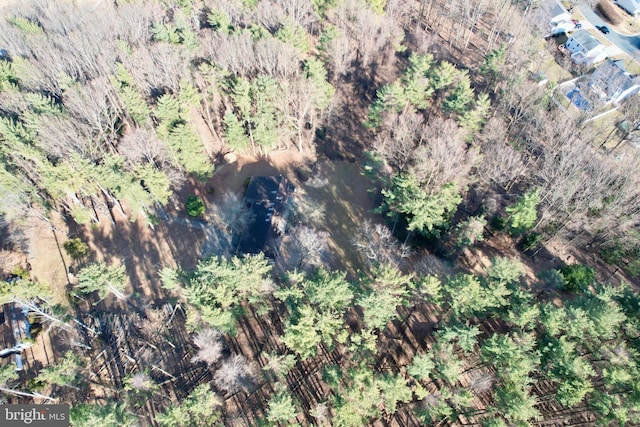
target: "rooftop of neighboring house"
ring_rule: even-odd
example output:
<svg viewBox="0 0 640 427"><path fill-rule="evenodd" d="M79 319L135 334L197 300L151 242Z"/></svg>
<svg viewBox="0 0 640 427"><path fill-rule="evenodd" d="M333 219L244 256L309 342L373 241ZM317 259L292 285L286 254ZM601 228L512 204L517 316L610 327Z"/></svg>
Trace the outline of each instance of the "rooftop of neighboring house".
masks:
<svg viewBox="0 0 640 427"><path fill-rule="evenodd" d="M589 80L589 84L593 89L601 91L603 96L607 98L615 97L622 93L640 85L640 77L631 75L625 69L623 60L613 61L615 60L609 60L596 68Z"/></svg>
<svg viewBox="0 0 640 427"><path fill-rule="evenodd" d="M638 0L614 0L614 3L620 3L624 6L626 6L627 7L622 7L626 10L631 13L640 11L640 1ZM632 10L627 10L629 8Z"/></svg>
<svg viewBox="0 0 640 427"><path fill-rule="evenodd" d="M559 2L555 0L551 2L550 12L552 19L558 16L569 13L567 9Z"/></svg>
<svg viewBox="0 0 640 427"><path fill-rule="evenodd" d="M572 36L569 38L574 40L583 47L587 51L591 51L602 44L593 36L583 29L580 29L573 33Z"/></svg>

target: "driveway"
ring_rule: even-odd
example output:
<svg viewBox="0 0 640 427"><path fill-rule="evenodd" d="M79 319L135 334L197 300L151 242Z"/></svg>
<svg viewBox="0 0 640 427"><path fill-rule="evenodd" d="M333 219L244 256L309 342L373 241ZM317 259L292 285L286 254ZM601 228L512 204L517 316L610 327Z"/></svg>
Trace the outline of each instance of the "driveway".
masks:
<svg viewBox="0 0 640 427"><path fill-rule="evenodd" d="M630 36L623 35L615 31L600 17L589 7L584 5L579 6L580 11L591 24L595 26L600 26L604 25L608 26L611 30L609 34L604 35L607 39L633 58L635 59L640 58L640 35Z"/></svg>

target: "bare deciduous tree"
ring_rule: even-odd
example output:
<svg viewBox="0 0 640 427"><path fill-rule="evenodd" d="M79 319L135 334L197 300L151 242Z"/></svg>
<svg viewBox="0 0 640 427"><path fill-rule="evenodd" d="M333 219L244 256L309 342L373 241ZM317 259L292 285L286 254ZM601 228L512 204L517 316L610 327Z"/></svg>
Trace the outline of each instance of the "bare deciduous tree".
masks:
<svg viewBox="0 0 640 427"><path fill-rule="evenodd" d="M482 157L477 169L477 176L489 185L496 184L503 187L508 191L518 178L524 175L525 171L525 167L522 154L507 143L507 138L503 120L496 118L491 118L485 126L480 136L481 148L481 155Z"/></svg>
<svg viewBox="0 0 640 427"><path fill-rule="evenodd" d="M297 221L311 226L323 224L326 212L326 207L324 203L313 199L310 197L300 197L295 199L295 216ZM326 181L319 178L320 183Z"/></svg>
<svg viewBox="0 0 640 427"><path fill-rule="evenodd" d="M219 369L214 373L214 382L217 387L227 392L234 393L243 390L247 391L251 389L255 381L255 374L253 368L243 355L234 355L223 362Z"/></svg>
<svg viewBox="0 0 640 427"><path fill-rule="evenodd" d="M122 62L131 73L134 78L136 85L145 95L149 96L167 91L174 94L179 92L181 80L189 75L187 65L189 64L190 56L189 52L181 46L164 43L143 44L132 51L130 55L122 57Z"/></svg>
<svg viewBox="0 0 640 427"><path fill-rule="evenodd" d="M311 414L317 421L320 426L327 426L331 425L330 420L330 414L328 406L325 402L321 402L323 403L319 403L312 409Z"/></svg>
<svg viewBox="0 0 640 427"><path fill-rule="evenodd" d="M477 394L484 393L492 390L495 380L494 376L486 369L482 368L471 371L469 374L470 378L470 382L469 386L474 393Z"/></svg>
<svg viewBox="0 0 640 427"><path fill-rule="evenodd" d="M415 154L415 146L421 143L421 134L424 127L424 120L422 116L407 109L400 114L393 117L392 122L385 131L379 134L374 144L374 149L381 154L386 161L395 168L400 171L405 171L413 163Z"/></svg>
<svg viewBox="0 0 640 427"><path fill-rule="evenodd" d="M335 24L350 41L350 57L345 57L345 42L341 41L335 45L344 54L333 57L347 63L355 60L360 63L363 68L369 68L374 62L380 64L387 53L392 52L393 47L402 40L403 32L398 22L392 19L383 19L362 0L355 0L346 2L340 2L334 11L332 18ZM341 64L337 66L342 69Z"/></svg>
<svg viewBox="0 0 640 427"><path fill-rule="evenodd" d="M437 192L445 183L454 182L460 184L466 181L468 175L478 158L478 151L474 148L468 148L464 140L463 130L452 120L446 120L438 118L425 126L422 135L422 144L417 147L415 155L417 161L411 170L427 190L431 192Z"/></svg>
<svg viewBox="0 0 640 427"><path fill-rule="evenodd" d="M213 329L208 328L201 331L194 337L193 342L199 349L196 355L191 360L192 363L196 363L202 361L210 366L215 365L222 356L222 354L224 347L221 341L222 336L221 332Z"/></svg>
<svg viewBox="0 0 640 427"><path fill-rule="evenodd" d="M86 125L89 136L87 143L95 145L97 150L107 150L112 151L119 135L120 127L118 117L123 113L122 108L117 100L117 95L107 77L99 77L81 85L75 85L65 91L64 102L65 108L76 121Z"/></svg>
<svg viewBox="0 0 640 427"><path fill-rule="evenodd" d="M242 232L255 218L251 211L243 200L236 193L228 192L223 197L220 203L213 205L211 212L214 218L214 222L220 227L232 234L236 234Z"/></svg>
<svg viewBox="0 0 640 427"><path fill-rule="evenodd" d="M426 123L420 114L408 111L404 111L393 119L389 125L379 136L374 146L377 152L381 154L383 158L399 171L408 170L429 193L435 193L445 184L451 182L462 184L468 179L468 175L478 159L478 149L467 145L463 129L452 119L436 118Z"/></svg>
<svg viewBox="0 0 640 427"><path fill-rule="evenodd" d="M278 250L278 265L284 271L290 271L301 268L306 269L320 266L329 262L331 254L329 247L329 233L323 231L319 231L307 226L301 225L288 230L290 231L282 238Z"/></svg>
<svg viewBox="0 0 640 427"><path fill-rule="evenodd" d="M133 164L137 164L141 162L145 163L160 164L168 168L170 163L166 147L157 137L154 133L142 127L135 129L123 136L120 140L118 147L118 151L122 153L128 161Z"/></svg>
<svg viewBox="0 0 640 427"><path fill-rule="evenodd" d="M132 376L128 382L129 386L139 391L150 391L154 389L156 385L151 378L146 372L138 372Z"/></svg>
<svg viewBox="0 0 640 427"><path fill-rule="evenodd" d="M224 34L203 35L203 43L205 54L219 67L237 75L252 76L259 74L265 74L279 78L288 78L300 72L300 54L294 47L274 38L267 38L255 40L250 33L244 32L230 35Z"/></svg>
<svg viewBox="0 0 640 427"><path fill-rule="evenodd" d="M382 224L373 224L370 220L365 220L354 235L353 239L353 243L359 252L364 255L367 261L373 265L378 265L389 264L398 265L405 258L411 255L411 250L409 246L398 241L389 228Z"/></svg>

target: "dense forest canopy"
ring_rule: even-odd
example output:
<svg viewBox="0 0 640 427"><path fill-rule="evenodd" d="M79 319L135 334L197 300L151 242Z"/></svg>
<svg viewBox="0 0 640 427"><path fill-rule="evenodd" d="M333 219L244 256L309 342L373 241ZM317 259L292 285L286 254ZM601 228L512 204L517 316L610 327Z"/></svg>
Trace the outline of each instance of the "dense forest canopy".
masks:
<svg viewBox="0 0 640 427"><path fill-rule="evenodd" d="M0 400L11 403L54 402L71 404L71 425L119 426L300 425L482 425L634 425L640 423L640 299L635 279L640 273L640 181L635 150L618 149L631 133L618 125L604 139L589 116L568 116L551 99L556 82L540 85L534 77L539 55L549 55L541 29L528 19L538 2L511 0L143 0L101 1L31 0L5 8L0 24L0 140L0 226L2 261L1 303L26 307L32 335L29 366L17 373L10 357L0 368ZM297 185L286 226L262 254L236 254L239 238L257 218L238 193L211 186L217 176L249 178L249 169L230 172L241 156L264 160L286 151L306 158L289 176ZM9 254L31 258L34 222L48 225L64 274L61 283L44 283L26 263L10 263ZM366 184L352 178L343 194L335 190L324 204L309 195L332 180L320 165L356 168ZM366 193L373 208L352 227L323 227L324 222L345 220L331 208L352 212L358 193ZM206 238L202 251L182 263L190 249L169 240L188 231ZM140 274L138 268L165 237L171 253ZM638 97L620 106L619 113L629 123L639 123ZM573 255L565 259L547 255L558 241ZM118 249L135 239L144 253ZM612 135L620 141L613 150L603 146ZM36 354L41 345L54 351L45 357Z"/></svg>

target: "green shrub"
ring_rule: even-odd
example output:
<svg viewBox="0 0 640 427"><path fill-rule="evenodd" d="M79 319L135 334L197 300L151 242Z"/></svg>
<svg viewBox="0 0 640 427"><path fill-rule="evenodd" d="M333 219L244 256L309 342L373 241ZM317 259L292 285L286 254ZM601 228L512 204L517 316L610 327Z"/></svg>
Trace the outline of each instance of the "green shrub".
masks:
<svg viewBox="0 0 640 427"><path fill-rule="evenodd" d="M491 226L494 230L499 231L501 231L505 229L507 221L504 217L498 215L494 217L493 217L491 221Z"/></svg>
<svg viewBox="0 0 640 427"><path fill-rule="evenodd" d="M82 205L74 205L71 209L70 213L76 223L80 225L86 224L90 222L92 218L90 211Z"/></svg>
<svg viewBox="0 0 640 427"><path fill-rule="evenodd" d="M609 264L615 265L620 263L625 256L625 249L621 244L617 243L613 245L605 247L600 251L600 255L603 260Z"/></svg>
<svg viewBox="0 0 640 427"><path fill-rule="evenodd" d="M189 216L194 217L198 217L202 215L205 211L205 206L203 201L199 197L194 195L190 195L187 199L186 204L186 211Z"/></svg>
<svg viewBox="0 0 640 427"><path fill-rule="evenodd" d="M537 248L541 245L542 241L542 235L534 232L530 232L525 235L522 241L522 249L525 251L529 251L533 250Z"/></svg>
<svg viewBox="0 0 640 427"><path fill-rule="evenodd" d="M634 278L640 276L640 259L636 259L632 261L625 267L625 268L629 275Z"/></svg>
<svg viewBox="0 0 640 427"><path fill-rule="evenodd" d="M75 260L83 258L89 254L89 248L87 244L82 241L78 238L73 238L63 243L63 247L65 251L71 258Z"/></svg>
<svg viewBox="0 0 640 427"><path fill-rule="evenodd" d="M565 284L565 280L562 274L558 270L552 269L550 270L544 270L538 273L537 277L546 288L555 290L564 288Z"/></svg>
<svg viewBox="0 0 640 427"><path fill-rule="evenodd" d="M16 266L12 271L12 275L18 276L19 277L24 280L28 280L30 276L30 275L29 271L25 269L20 266Z"/></svg>
<svg viewBox="0 0 640 427"><path fill-rule="evenodd" d="M567 266L560 269L560 272L564 279L563 289L572 292L577 292L586 290L591 285L595 282L595 271L590 267L579 264Z"/></svg>

